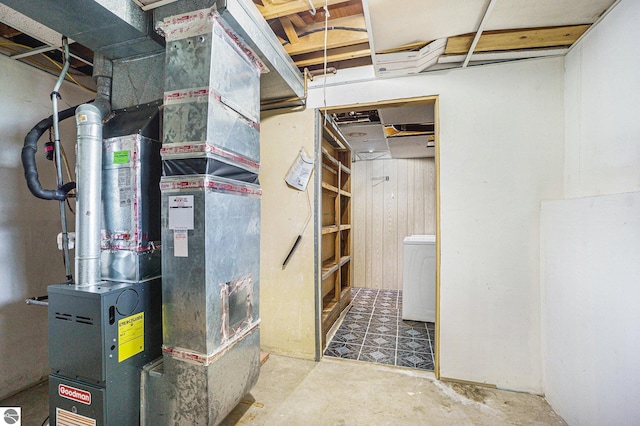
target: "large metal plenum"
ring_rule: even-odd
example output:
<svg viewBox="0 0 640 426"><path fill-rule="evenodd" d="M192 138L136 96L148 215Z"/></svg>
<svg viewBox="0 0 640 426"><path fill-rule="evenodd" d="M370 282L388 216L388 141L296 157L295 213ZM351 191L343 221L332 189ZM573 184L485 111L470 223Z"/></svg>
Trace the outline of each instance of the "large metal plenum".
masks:
<svg viewBox="0 0 640 426"><path fill-rule="evenodd" d="M259 318L260 188L255 185L205 175L197 176L163 177L162 182L163 299L164 311L163 344L165 348L180 348L189 352L210 356L222 350L244 330L253 326Z"/></svg>
<svg viewBox="0 0 640 426"><path fill-rule="evenodd" d="M260 88L260 103L266 103L283 100L292 100L290 105L302 105L304 94L304 82L302 74L298 69L256 7L251 0L183 0L154 9L154 21L159 22L170 16L178 15L187 11L209 8L215 8L228 27L235 33L244 40L247 46L254 52L270 72L261 75Z"/></svg>
<svg viewBox="0 0 640 426"><path fill-rule="evenodd" d="M253 329L242 339L238 340L231 350L223 352L211 365L206 366L165 357L163 361L146 366L142 375L142 393L141 424L153 426L170 424L187 425L215 425L224 420L231 408L235 407L252 388L258 379L259 363L260 329Z"/></svg>
<svg viewBox="0 0 640 426"><path fill-rule="evenodd" d="M160 232L160 195L159 184L161 173L160 151L161 145L157 139L159 131L159 115L158 104L151 104L124 111L115 111L112 119L105 125L102 155L102 177L103 211L101 247L101 279L124 282L137 282L159 277L161 273Z"/></svg>
<svg viewBox="0 0 640 426"><path fill-rule="evenodd" d="M217 19L212 21L210 32L167 41L166 51L163 141L164 148L173 143L188 144L204 143L259 163L259 95L261 63L257 59L249 57L241 50L237 42ZM168 24L166 31L170 31L172 24Z"/></svg>
<svg viewBox="0 0 640 426"><path fill-rule="evenodd" d="M208 8L166 18L160 28L166 38L165 95L162 159L165 176L161 179L162 209L163 332L163 360L145 369L143 376L142 425L193 424L214 425L220 423L256 382L259 374L260 187L256 184L259 167L259 94L260 75L263 65L243 40L227 26L216 10Z"/></svg>

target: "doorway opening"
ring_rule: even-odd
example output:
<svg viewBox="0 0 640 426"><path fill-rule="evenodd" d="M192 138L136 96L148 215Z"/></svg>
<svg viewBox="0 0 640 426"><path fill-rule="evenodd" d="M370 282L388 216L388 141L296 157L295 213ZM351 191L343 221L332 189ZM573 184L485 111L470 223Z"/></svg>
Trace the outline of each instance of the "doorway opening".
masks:
<svg viewBox="0 0 640 426"><path fill-rule="evenodd" d="M440 286L439 171L438 96L431 96L365 104L349 105L327 109L318 113L316 144L318 171L316 175L316 189L323 195L317 198L316 212L317 242L317 275L316 284L317 306L317 357L330 356L434 371L439 378L439 292ZM405 261L406 239L414 235L435 235L435 271L430 298L434 306L431 321L414 321L403 317L403 294L403 283L407 278ZM349 154L349 197L328 195L326 179L332 179L322 157L328 153L344 157L347 150ZM335 210L327 209L327 205L338 208L342 218L349 218L347 238L328 239L323 233ZM326 274L327 256L337 256L328 246L332 246L342 253L348 253L348 268L335 276ZM340 143L344 143L346 150L339 149ZM335 199L348 198L347 203ZM348 287L348 298L344 293Z"/></svg>

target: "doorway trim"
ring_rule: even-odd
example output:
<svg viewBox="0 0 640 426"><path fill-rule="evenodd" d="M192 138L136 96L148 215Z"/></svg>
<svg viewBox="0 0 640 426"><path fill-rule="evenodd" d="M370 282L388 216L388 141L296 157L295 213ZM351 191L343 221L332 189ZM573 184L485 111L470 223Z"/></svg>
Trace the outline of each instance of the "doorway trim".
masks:
<svg viewBox="0 0 640 426"><path fill-rule="evenodd" d="M433 103L434 107L435 165L435 206L436 228L436 322L435 326L436 336L434 359L434 372L436 379L440 379L440 336L441 330L440 326L441 268L441 257L440 176L440 129L439 106L439 95L431 95L412 98L405 98L386 100L375 102L344 105L329 107L317 108L317 112L326 113L346 112L384 107L394 107L415 105L423 103ZM322 339L322 318L320 269L318 265L319 255L318 251L319 243L316 242L315 256L316 270L315 288L316 306L316 359L320 360L323 356ZM316 165L321 164L320 149L322 142L322 126L319 120L322 114L317 113L316 118L315 129ZM314 208L315 212L315 228L318 229L320 219L318 214L320 205L316 196ZM316 185L320 185L319 181L316 176Z"/></svg>

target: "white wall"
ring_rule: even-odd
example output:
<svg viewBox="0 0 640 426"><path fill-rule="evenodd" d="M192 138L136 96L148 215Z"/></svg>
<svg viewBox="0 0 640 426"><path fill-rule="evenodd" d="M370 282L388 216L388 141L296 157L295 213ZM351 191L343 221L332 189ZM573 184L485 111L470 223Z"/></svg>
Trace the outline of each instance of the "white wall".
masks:
<svg viewBox="0 0 640 426"><path fill-rule="evenodd" d="M640 36L640 1L624 0L566 56L565 65L566 175L566 196L573 197L608 194L640 190L640 122L637 115L640 110L640 59L638 55L637 41Z"/></svg>
<svg viewBox="0 0 640 426"><path fill-rule="evenodd" d="M543 302L545 389L547 399L557 412L571 425L631 425L640 422L640 405L637 400L640 393L640 311L638 304L640 293L640 192L546 202L542 205L542 273L544 285Z"/></svg>
<svg viewBox="0 0 640 426"><path fill-rule="evenodd" d="M0 399L39 381L48 374L47 331L47 308L28 306L23 302L28 297L46 295L46 285L64 281L65 275L61 255L56 246L55 237L60 230L59 206L57 202L40 200L31 195L25 183L20 155L25 135L40 120L52 114L49 97L55 83L55 77L0 55L0 146L2 150L0 157L0 274L0 383ZM65 83L60 91L62 95L61 110L94 97L90 93ZM43 139L37 154L41 184L47 189L55 188L55 173L51 163L43 158ZM70 161L74 156L75 130L72 118L62 123L63 139Z"/></svg>
<svg viewBox="0 0 640 426"><path fill-rule="evenodd" d="M439 94L440 138L441 233L440 372L443 377L495 384L501 387L542 393L540 333L539 250L540 203L542 199L563 197L563 59L555 58L432 73L404 78L373 81L363 74L361 82L326 87L326 104L333 106ZM311 106L324 105L323 88L312 88L309 101Z"/></svg>
<svg viewBox="0 0 640 426"><path fill-rule="evenodd" d="M637 117L640 110L640 59L636 54L639 35L640 1L624 0L566 56L565 89L565 118L566 122L565 177L567 197L586 197L544 203L542 210L541 271L544 378L546 397L559 414L571 424L589 425L608 424L637 424L640 420L640 410L637 399L640 394L640 310L637 303L640 297L640 192L640 122Z"/></svg>

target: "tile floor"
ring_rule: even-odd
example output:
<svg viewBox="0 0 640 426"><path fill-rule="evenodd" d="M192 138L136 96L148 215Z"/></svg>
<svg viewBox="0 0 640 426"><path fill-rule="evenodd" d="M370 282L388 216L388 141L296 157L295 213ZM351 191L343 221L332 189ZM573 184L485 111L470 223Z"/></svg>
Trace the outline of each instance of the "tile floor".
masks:
<svg viewBox="0 0 640 426"><path fill-rule="evenodd" d="M352 306L324 353L325 356L399 366L432 371L434 367L433 355L435 347L435 323L428 323L402 320L402 292L393 290L380 290L360 288L352 288Z"/></svg>

